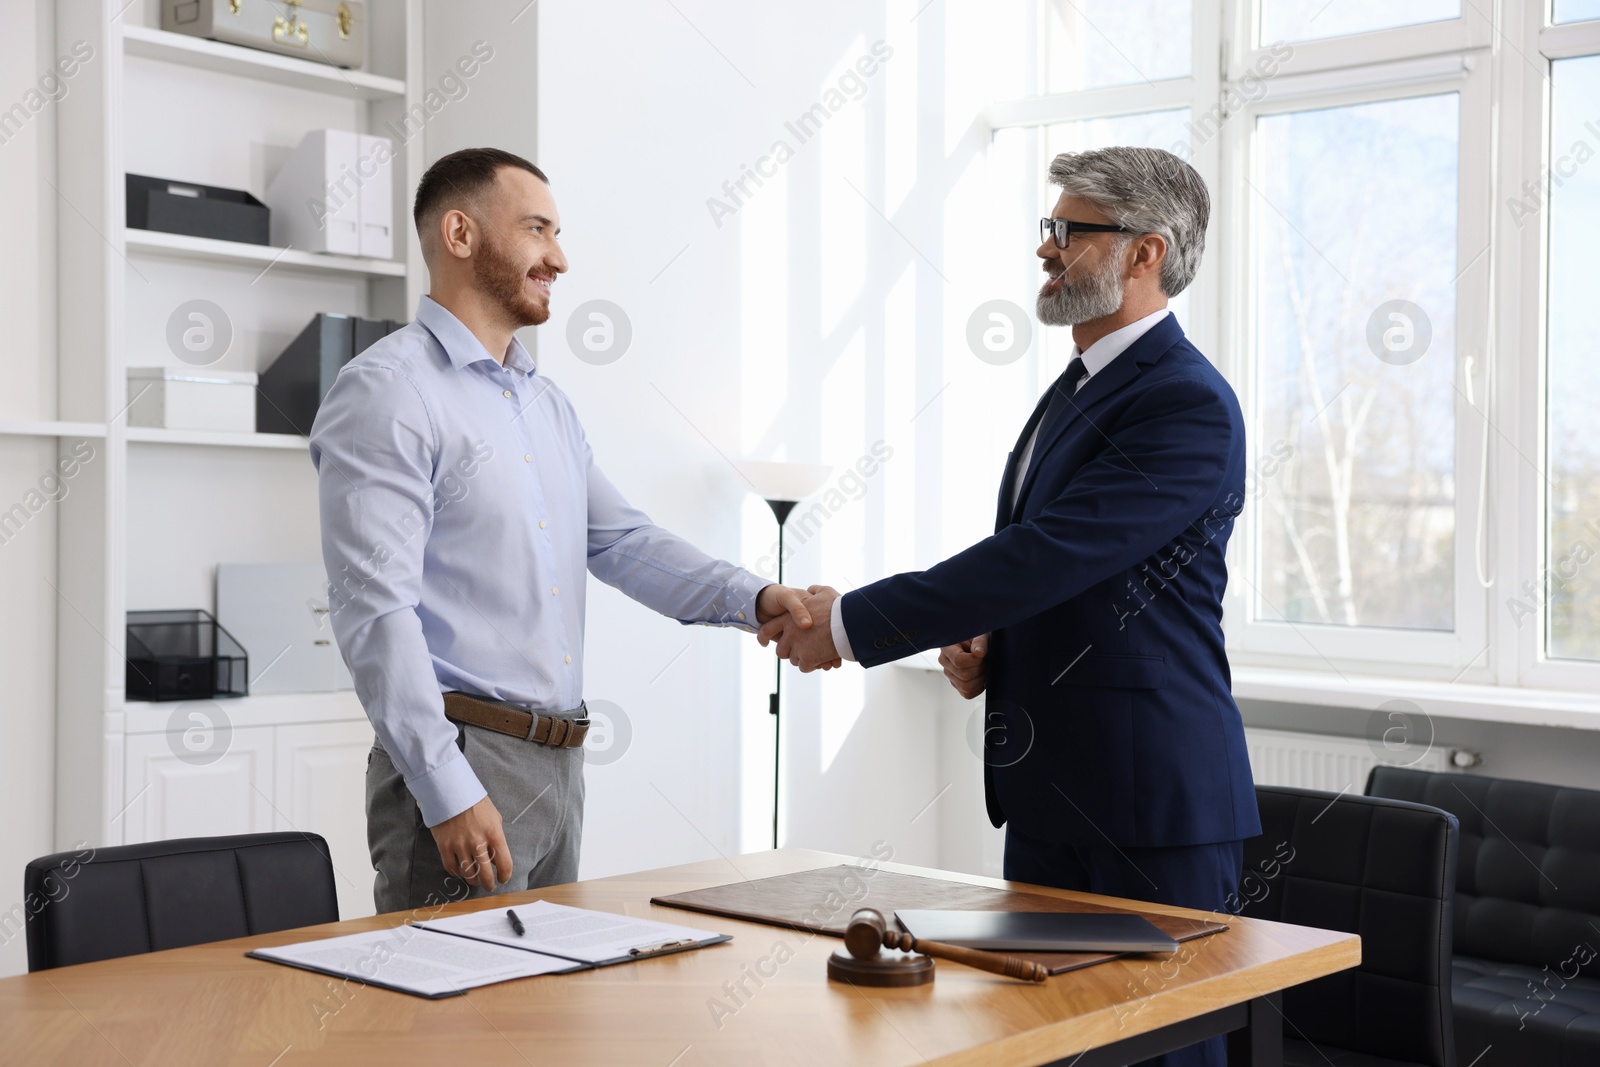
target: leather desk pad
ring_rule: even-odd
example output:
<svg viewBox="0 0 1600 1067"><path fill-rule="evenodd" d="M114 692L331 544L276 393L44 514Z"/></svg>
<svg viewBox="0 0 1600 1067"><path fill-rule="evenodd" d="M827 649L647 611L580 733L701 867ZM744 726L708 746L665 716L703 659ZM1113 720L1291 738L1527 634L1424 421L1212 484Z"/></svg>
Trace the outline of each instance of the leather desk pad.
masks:
<svg viewBox="0 0 1600 1067"><path fill-rule="evenodd" d="M1228 929L1227 924L1105 906L1049 896L842 864L835 866L651 898L651 903L842 938L851 915L861 907L874 907L892 922L897 909L923 909L1117 913L1139 914L1180 943ZM1045 966L1054 975L1119 957L1116 953L1088 952L1080 953L1009 953Z"/></svg>

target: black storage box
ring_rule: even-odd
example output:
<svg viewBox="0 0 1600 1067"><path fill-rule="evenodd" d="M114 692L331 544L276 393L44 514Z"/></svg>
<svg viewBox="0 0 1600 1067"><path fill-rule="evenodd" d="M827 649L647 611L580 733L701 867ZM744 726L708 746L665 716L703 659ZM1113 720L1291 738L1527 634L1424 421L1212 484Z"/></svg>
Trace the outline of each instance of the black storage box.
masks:
<svg viewBox="0 0 1600 1067"><path fill-rule="evenodd" d="M269 208L248 192L138 175L130 173L126 175L127 219L128 228L158 231L262 245L269 244Z"/></svg>
<svg viewBox="0 0 1600 1067"><path fill-rule="evenodd" d="M406 324L392 320L377 320L320 312L261 375L258 383L256 429L257 433L284 433L308 436L321 403L343 366L382 337Z"/></svg>
<svg viewBox="0 0 1600 1067"><path fill-rule="evenodd" d="M158 701L246 695L248 691L247 652L207 611L196 610L131 611L127 614L125 687L127 699Z"/></svg>

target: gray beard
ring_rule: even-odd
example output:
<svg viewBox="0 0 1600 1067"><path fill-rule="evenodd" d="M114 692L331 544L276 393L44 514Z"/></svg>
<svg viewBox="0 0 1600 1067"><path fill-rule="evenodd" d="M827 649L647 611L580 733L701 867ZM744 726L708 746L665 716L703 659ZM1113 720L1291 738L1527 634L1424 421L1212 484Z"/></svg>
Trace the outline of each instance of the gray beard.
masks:
<svg viewBox="0 0 1600 1067"><path fill-rule="evenodd" d="M1095 272L1075 286L1069 282L1053 293L1045 293L1043 286L1037 300L1036 313L1041 324L1053 326L1071 326L1112 315L1121 308L1124 299L1120 255L1114 253L1106 259Z"/></svg>

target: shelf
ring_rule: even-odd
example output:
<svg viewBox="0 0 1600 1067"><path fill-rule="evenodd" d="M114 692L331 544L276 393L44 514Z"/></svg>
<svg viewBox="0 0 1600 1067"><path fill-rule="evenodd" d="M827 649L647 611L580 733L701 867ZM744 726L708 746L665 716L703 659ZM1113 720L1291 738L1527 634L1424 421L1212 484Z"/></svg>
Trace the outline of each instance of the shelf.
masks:
<svg viewBox="0 0 1600 1067"><path fill-rule="evenodd" d="M394 277L405 277L406 265L399 261L312 253L299 250L131 228L124 231L127 251L193 261L226 263L272 269Z"/></svg>
<svg viewBox="0 0 1600 1067"><path fill-rule="evenodd" d="M102 438L106 436L106 426L102 423L50 421L0 420L0 435L23 436L66 437L83 437Z"/></svg>
<svg viewBox="0 0 1600 1067"><path fill-rule="evenodd" d="M226 431L180 430L149 427L129 427L126 432L128 441L153 444L199 446L219 446L307 452L309 439L294 434L230 432Z"/></svg>
<svg viewBox="0 0 1600 1067"><path fill-rule="evenodd" d="M143 57L231 75L250 78L273 84L329 93L353 99L372 100L404 98L405 81L356 70L349 70L269 52L136 25L125 25L123 33L125 54Z"/></svg>
<svg viewBox="0 0 1600 1067"><path fill-rule="evenodd" d="M211 698L207 701L223 711L231 728L367 720L354 689L319 692L280 693ZM123 714L122 728L128 734L165 734L175 710L194 701L125 701L120 708Z"/></svg>

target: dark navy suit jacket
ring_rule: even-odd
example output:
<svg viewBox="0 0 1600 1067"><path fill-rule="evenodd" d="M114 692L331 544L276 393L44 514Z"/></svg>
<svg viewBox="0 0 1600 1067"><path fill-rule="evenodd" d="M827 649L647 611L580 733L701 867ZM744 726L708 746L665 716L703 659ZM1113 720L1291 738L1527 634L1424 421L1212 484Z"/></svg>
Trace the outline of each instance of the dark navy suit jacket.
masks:
<svg viewBox="0 0 1600 1067"><path fill-rule="evenodd" d="M1035 837L1088 845L1163 847L1230 841L1258 835L1260 828L1240 715L1234 703L1221 626L1225 546L1245 497L1245 435L1241 411L1232 389L1168 315L1083 385L1063 415L1037 440L1016 508L1011 507L1019 454L1044 412L1042 399L1006 464L994 535L926 571L898 574L845 595L837 602L855 656L867 667L992 632L988 662L985 750L986 793L990 820Z"/></svg>

